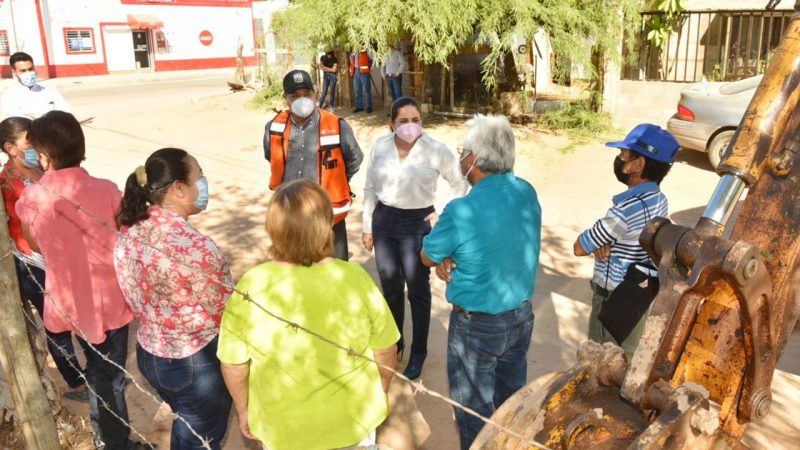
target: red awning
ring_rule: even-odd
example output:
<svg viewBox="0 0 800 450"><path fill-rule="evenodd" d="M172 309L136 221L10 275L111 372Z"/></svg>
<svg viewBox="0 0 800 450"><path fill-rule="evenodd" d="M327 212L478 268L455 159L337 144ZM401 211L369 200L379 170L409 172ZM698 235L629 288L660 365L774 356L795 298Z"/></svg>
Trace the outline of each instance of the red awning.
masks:
<svg viewBox="0 0 800 450"><path fill-rule="evenodd" d="M163 22L154 16L146 14L138 14L134 15L128 15L127 18L128 23L132 29L157 29L163 27Z"/></svg>

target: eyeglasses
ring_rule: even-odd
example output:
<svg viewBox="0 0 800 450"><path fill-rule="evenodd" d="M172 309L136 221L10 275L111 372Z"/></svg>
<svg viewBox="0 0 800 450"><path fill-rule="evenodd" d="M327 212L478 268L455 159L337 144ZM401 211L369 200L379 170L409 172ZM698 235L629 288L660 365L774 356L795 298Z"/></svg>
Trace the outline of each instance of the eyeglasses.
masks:
<svg viewBox="0 0 800 450"><path fill-rule="evenodd" d="M633 156L627 159L623 158L623 153L620 153L617 157L618 159L624 163L627 163L642 157L642 155L636 154Z"/></svg>
<svg viewBox="0 0 800 450"><path fill-rule="evenodd" d="M460 156L459 161L463 161L470 152L471 154L471 150L467 149L462 145L457 146L457 152L459 156Z"/></svg>

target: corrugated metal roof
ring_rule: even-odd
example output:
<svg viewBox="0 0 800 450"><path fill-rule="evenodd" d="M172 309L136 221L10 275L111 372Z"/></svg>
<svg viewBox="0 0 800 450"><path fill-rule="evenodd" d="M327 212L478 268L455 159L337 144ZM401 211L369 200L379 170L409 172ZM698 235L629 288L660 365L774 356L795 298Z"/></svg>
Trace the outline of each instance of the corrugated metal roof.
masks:
<svg viewBox="0 0 800 450"><path fill-rule="evenodd" d="M765 10L769 0L687 0L684 4L684 10L689 11L718 10ZM781 0L777 5L776 10L793 10L794 6L794 0Z"/></svg>

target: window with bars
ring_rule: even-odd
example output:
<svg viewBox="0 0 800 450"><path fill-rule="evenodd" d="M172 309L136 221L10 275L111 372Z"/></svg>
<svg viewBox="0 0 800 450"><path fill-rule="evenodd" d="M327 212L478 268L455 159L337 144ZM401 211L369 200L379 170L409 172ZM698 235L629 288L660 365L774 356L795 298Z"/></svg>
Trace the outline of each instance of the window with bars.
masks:
<svg viewBox="0 0 800 450"><path fill-rule="evenodd" d="M10 50L7 31L5 30L0 30L0 56L10 56Z"/></svg>
<svg viewBox="0 0 800 450"><path fill-rule="evenodd" d="M692 82L700 81L704 77L711 81L728 81L741 79L764 72L791 20L792 11L776 11L725 10L716 11L687 12L682 15L664 47L659 49L646 39L647 30L643 25L637 40L639 45L635 48L624 47L623 51L626 56L633 52L638 52L637 62L623 67L623 79ZM645 24L650 17L662 14L657 12L643 12L641 17Z"/></svg>
<svg viewBox="0 0 800 450"><path fill-rule="evenodd" d="M66 51L68 54L95 53L94 35L92 28L87 28L85 29L64 29L65 40L66 44Z"/></svg>

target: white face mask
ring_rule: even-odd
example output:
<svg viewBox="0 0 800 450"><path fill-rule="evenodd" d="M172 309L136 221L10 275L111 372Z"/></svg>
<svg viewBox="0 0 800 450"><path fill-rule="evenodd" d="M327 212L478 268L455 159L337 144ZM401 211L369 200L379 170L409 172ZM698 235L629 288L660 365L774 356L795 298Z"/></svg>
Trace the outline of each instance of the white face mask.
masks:
<svg viewBox="0 0 800 450"><path fill-rule="evenodd" d="M476 158L474 158L472 163L469 168L465 173L463 173L464 177L468 179L468 177L471 172L474 168L476 162ZM471 152L469 151L465 151L463 155L459 158L459 163L460 163L465 159L466 159Z"/></svg>
<svg viewBox="0 0 800 450"><path fill-rule="evenodd" d="M306 97L301 97L293 102L291 105L291 112L296 115L303 118L307 118L314 112L316 105L312 100Z"/></svg>

